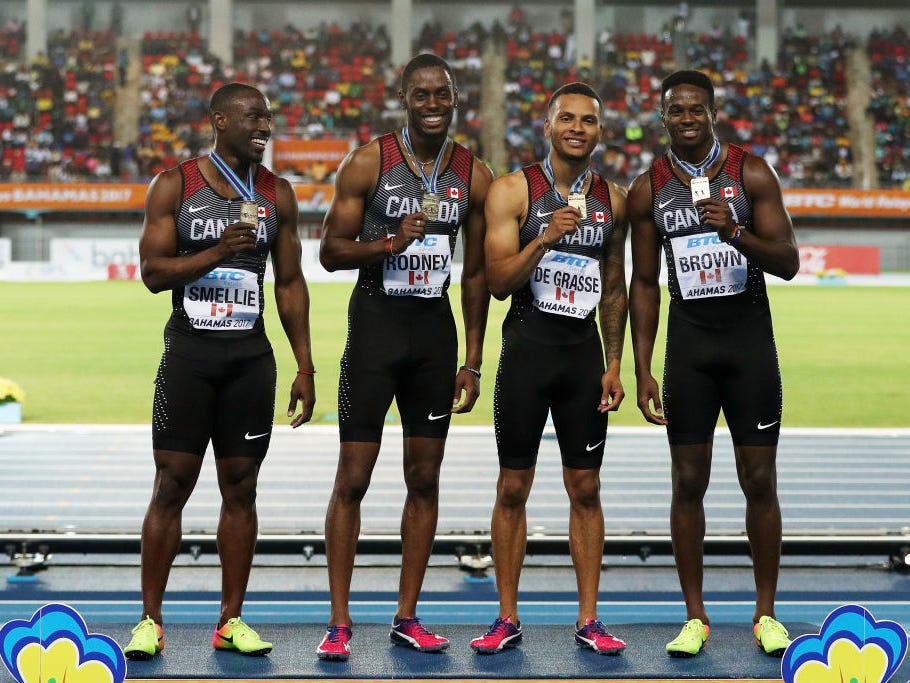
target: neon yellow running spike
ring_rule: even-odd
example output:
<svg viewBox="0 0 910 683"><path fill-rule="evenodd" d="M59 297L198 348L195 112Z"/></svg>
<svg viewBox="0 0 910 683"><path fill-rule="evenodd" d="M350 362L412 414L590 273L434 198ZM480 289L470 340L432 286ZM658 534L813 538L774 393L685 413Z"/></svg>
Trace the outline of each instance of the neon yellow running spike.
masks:
<svg viewBox="0 0 910 683"><path fill-rule="evenodd" d="M218 650L235 651L248 656L261 656L270 652L273 647L272 643L263 641L256 632L237 616L228 620L222 627L215 630L213 636L213 647Z"/></svg>
<svg viewBox="0 0 910 683"><path fill-rule="evenodd" d="M154 622L150 617L146 617L132 629L132 637L129 643L123 650L125 657L130 660L137 661L149 660L164 649L164 640L162 627Z"/></svg>
<svg viewBox="0 0 910 683"><path fill-rule="evenodd" d="M791 642L787 629L779 622L769 616L762 616L757 624L754 625L753 629L756 645L768 655L776 657L781 657Z"/></svg>
<svg viewBox="0 0 910 683"><path fill-rule="evenodd" d="M666 645L666 651L672 657L691 657L699 654L706 644L710 631L710 626L703 623L700 619L694 618L686 622L677 637Z"/></svg>

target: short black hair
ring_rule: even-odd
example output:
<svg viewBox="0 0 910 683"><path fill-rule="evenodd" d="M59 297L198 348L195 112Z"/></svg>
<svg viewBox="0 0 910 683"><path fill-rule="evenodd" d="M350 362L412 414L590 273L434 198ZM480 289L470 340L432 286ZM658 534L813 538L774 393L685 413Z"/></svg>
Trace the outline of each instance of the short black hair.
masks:
<svg viewBox="0 0 910 683"><path fill-rule="evenodd" d="M217 112L223 112L236 97L247 92L252 92L261 97L265 96L256 88L246 83L232 82L217 89L211 96L209 106L210 114Z"/></svg>
<svg viewBox="0 0 910 683"><path fill-rule="evenodd" d="M593 87L581 81L568 83L558 88L551 96L548 102L548 116L556 102L561 96L574 94L586 96L594 99L598 102L599 108L599 113L602 114L603 104L602 99Z"/></svg>
<svg viewBox="0 0 910 683"><path fill-rule="evenodd" d="M411 77L415 71L426 68L442 68L447 74L454 89L455 85L455 78L451 68L447 61L435 54L431 53L421 53L410 60L404 68L401 77L401 90L406 91Z"/></svg>
<svg viewBox="0 0 910 683"><path fill-rule="evenodd" d="M705 73L695 70L681 70L673 73L668 76L662 81L661 88L661 109L665 108L666 92L677 85L684 84L692 85L705 90L708 94L708 100L710 108L714 110L714 87L712 81Z"/></svg>

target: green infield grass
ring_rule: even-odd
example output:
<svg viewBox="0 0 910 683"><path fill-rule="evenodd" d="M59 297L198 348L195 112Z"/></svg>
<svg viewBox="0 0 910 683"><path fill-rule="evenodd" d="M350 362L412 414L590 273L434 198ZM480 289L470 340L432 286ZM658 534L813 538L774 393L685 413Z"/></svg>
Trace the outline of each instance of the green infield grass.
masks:
<svg viewBox="0 0 910 683"><path fill-rule="evenodd" d="M154 377L162 349L162 330L170 309L170 294L151 295L139 282L45 283L5 283L0 283L4 312L0 330L0 375L18 382L25 392L24 421L30 423L149 423ZM784 426L851 427L907 427L910 402L910 290L904 288L779 286L769 288L784 383ZM311 321L317 392L314 423L335 423L339 360L345 342L347 302L352 284L311 283ZM492 301L486 337L481 398L472 413L454 417L453 425L492 424L492 394L501 339L500 328L508 303ZM266 313L267 326L280 370L276 404L276 425L287 422L288 391L296 369L276 313L272 293L269 288ZM611 424L645 425L636 406L631 344L627 336L623 374L627 397ZM662 316L653 374L660 379L664 329ZM457 286L450 292L460 321ZM546 359L529 359L528 372ZM388 422L397 423L396 407L392 405Z"/></svg>

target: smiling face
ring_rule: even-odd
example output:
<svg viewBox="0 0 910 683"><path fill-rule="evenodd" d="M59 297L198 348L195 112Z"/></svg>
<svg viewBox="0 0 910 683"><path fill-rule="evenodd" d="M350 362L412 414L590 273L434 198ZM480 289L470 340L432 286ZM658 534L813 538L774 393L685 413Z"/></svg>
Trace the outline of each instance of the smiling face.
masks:
<svg viewBox="0 0 910 683"><path fill-rule="evenodd" d="M560 157L571 162L588 160L601 137L602 129L600 107L597 99L581 94L563 94L553 102L544 125L545 136L549 138L553 152Z"/></svg>
<svg viewBox="0 0 910 683"><path fill-rule="evenodd" d="M689 84L679 84L668 89L665 94L661 120L669 136L673 149L682 156L690 153L699 159L707 154L715 138L714 127L716 120L716 110L711 106L708 92L702 88Z"/></svg>
<svg viewBox="0 0 910 683"><path fill-rule="evenodd" d="M271 135L272 114L267 99L254 89L249 89L236 94L222 110L212 115L216 133L216 145L221 156L234 158L240 161L260 163L263 157L266 145Z"/></svg>
<svg viewBox="0 0 910 683"><path fill-rule="evenodd" d="M407 112L408 125L410 132L430 138L438 137L447 135L457 103L457 91L447 71L441 67L434 66L415 70L408 80L406 90L399 90L399 100Z"/></svg>

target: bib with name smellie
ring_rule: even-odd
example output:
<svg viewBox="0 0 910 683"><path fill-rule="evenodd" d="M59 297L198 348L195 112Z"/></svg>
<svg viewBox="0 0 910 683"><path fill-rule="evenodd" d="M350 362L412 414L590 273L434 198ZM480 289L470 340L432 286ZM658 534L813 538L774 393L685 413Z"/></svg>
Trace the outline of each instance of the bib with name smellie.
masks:
<svg viewBox="0 0 910 683"><path fill-rule="evenodd" d="M252 329L258 319L260 311L259 288L256 274L242 269L217 268L184 287L184 308L192 326L197 329L222 330L241 330Z"/></svg>

